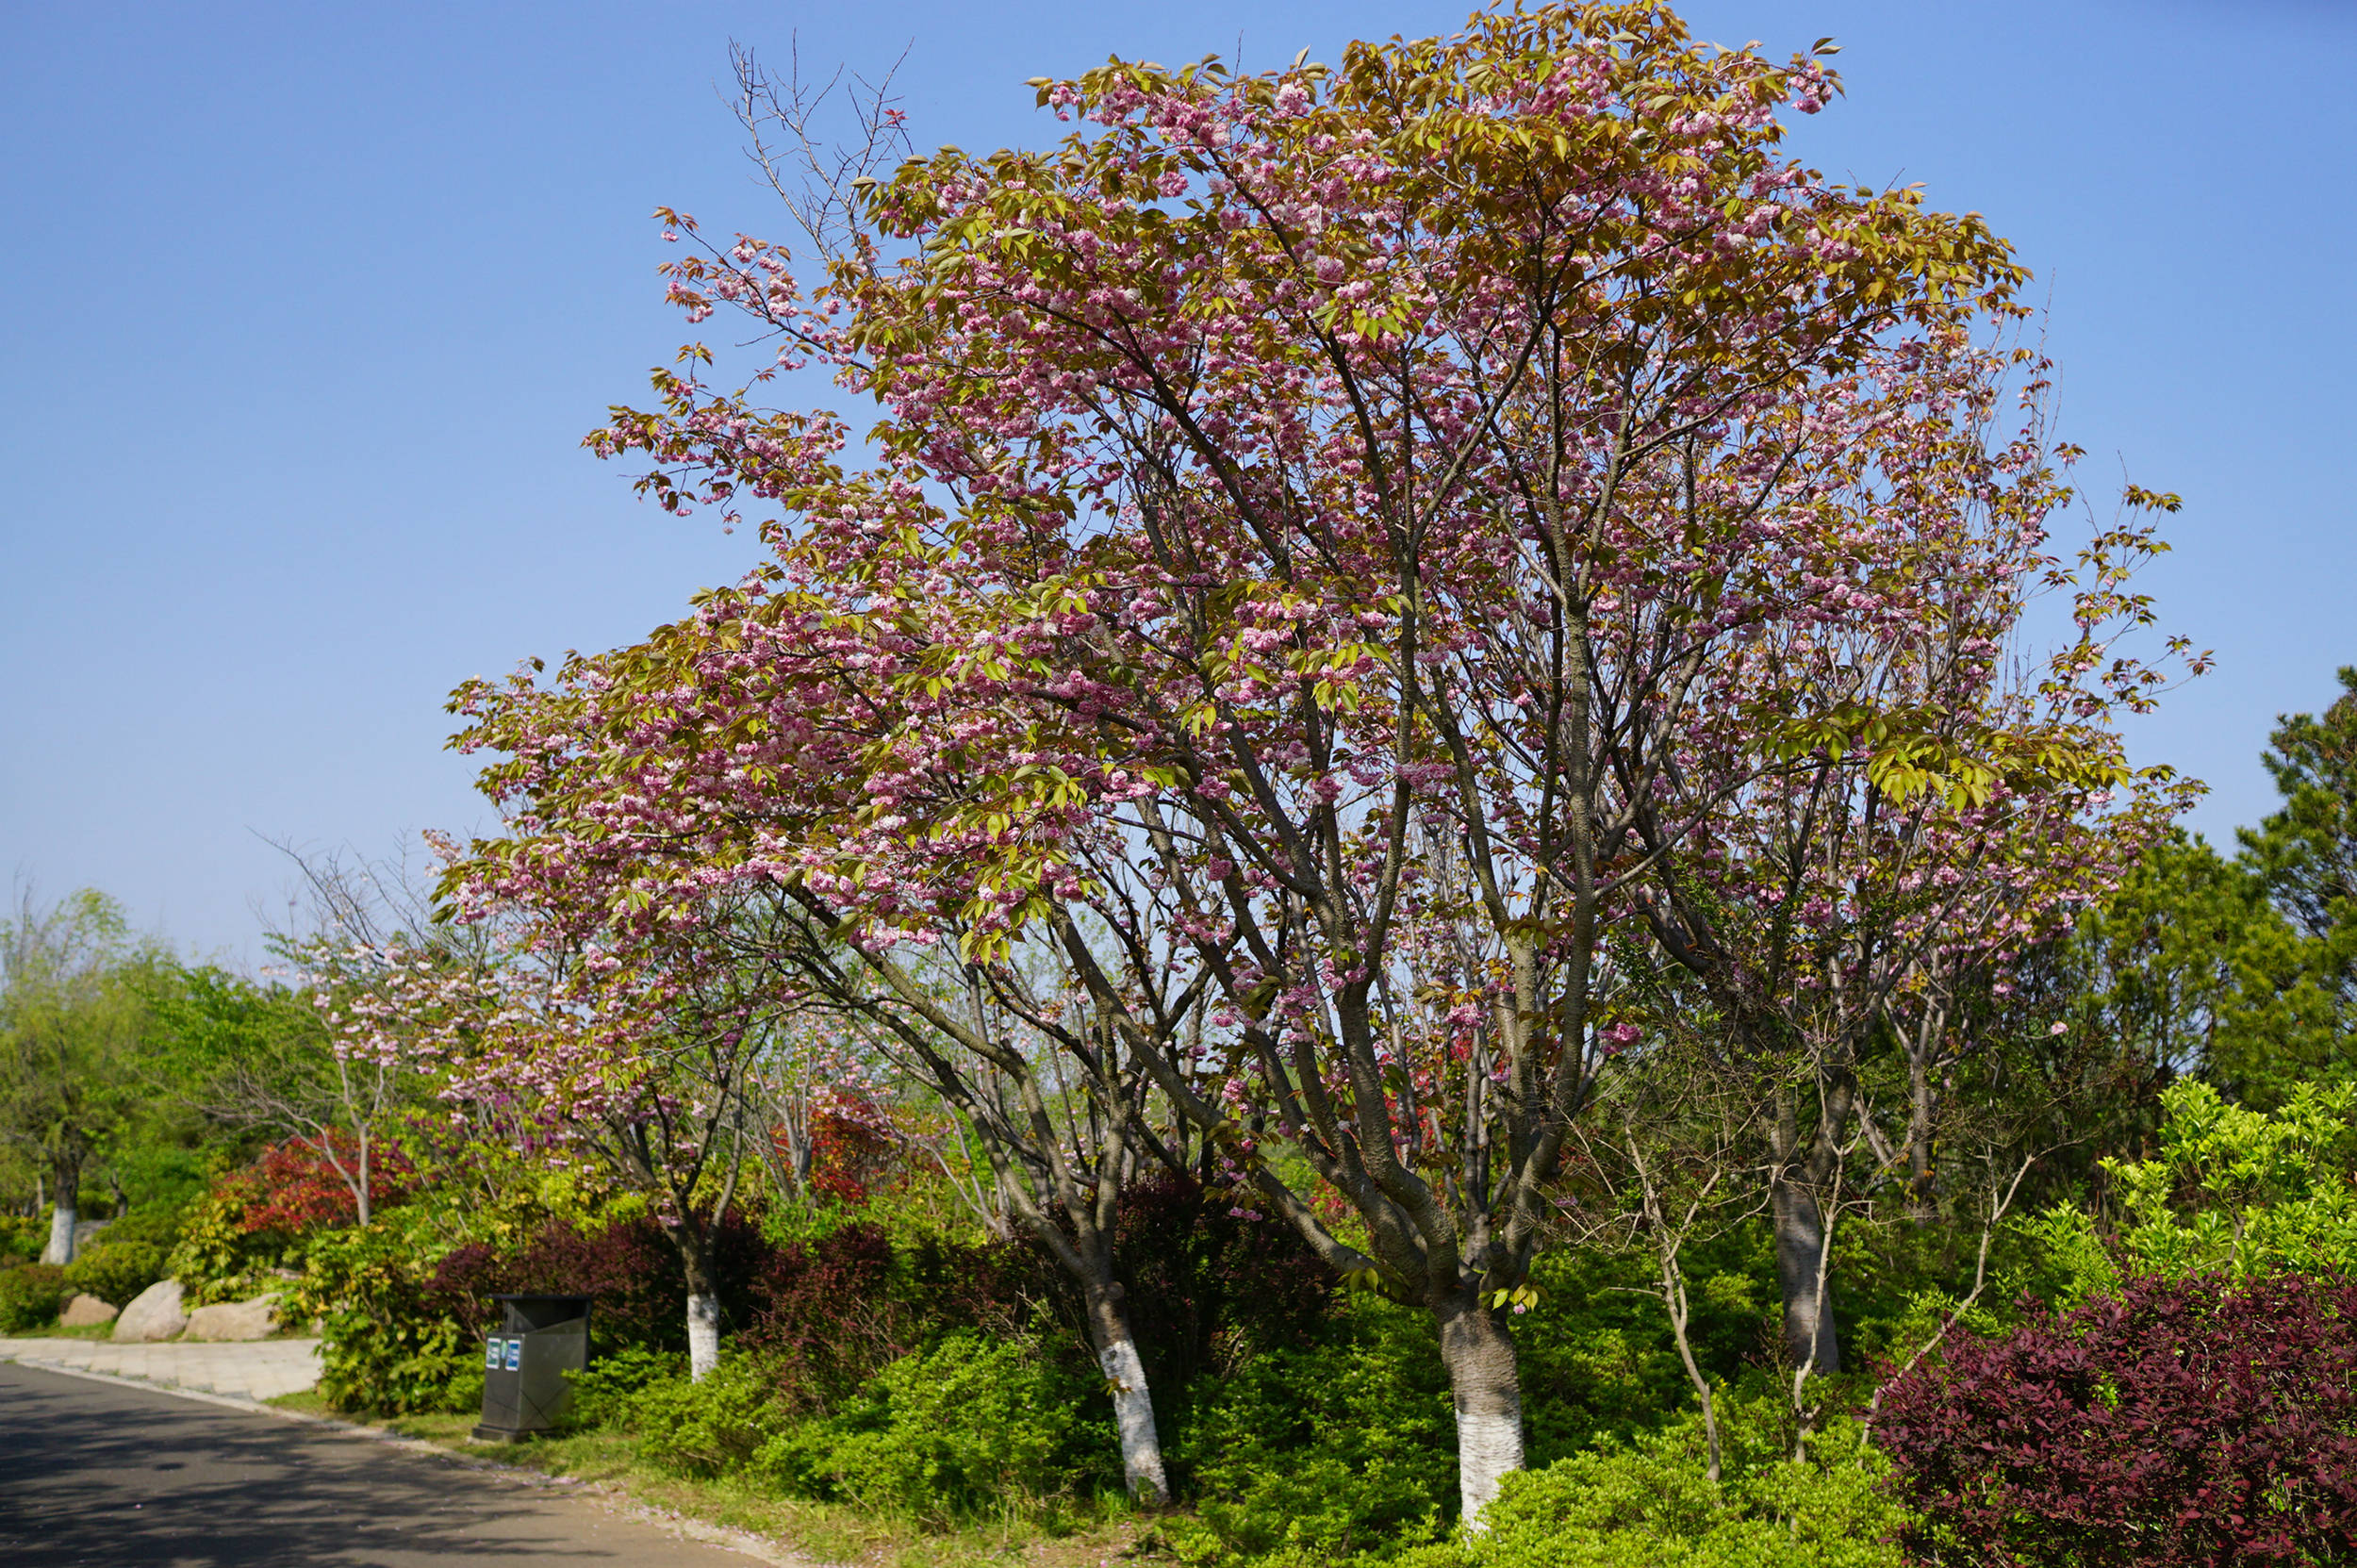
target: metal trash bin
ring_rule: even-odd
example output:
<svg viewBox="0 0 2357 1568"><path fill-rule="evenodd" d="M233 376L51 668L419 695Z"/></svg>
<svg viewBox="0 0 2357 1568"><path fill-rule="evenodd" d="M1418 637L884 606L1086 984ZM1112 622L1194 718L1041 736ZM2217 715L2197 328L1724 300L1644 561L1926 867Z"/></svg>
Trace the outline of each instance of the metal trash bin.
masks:
<svg viewBox="0 0 2357 1568"><path fill-rule="evenodd" d="M569 1406L572 1391L567 1373L585 1369L589 1357L589 1318L593 1297L582 1296L504 1295L493 1297L504 1308L501 1329L486 1340L483 1419L470 1434L478 1442L516 1442L552 1428Z"/></svg>

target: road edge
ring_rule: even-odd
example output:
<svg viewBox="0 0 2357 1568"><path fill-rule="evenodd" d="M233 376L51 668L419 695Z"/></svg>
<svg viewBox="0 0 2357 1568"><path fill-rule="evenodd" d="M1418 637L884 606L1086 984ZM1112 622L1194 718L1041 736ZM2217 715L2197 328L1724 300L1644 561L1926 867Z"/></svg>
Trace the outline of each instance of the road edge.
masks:
<svg viewBox="0 0 2357 1568"><path fill-rule="evenodd" d="M366 1439L466 1469L518 1480L541 1488L566 1492L617 1513L699 1543L717 1546L782 1568L840 1568L790 1551L765 1537L647 1506L613 1486L476 1458L421 1439L362 1424L277 1407L260 1401L74 1366L20 1353L0 1354L0 1362L41 1371L258 1414Z"/></svg>

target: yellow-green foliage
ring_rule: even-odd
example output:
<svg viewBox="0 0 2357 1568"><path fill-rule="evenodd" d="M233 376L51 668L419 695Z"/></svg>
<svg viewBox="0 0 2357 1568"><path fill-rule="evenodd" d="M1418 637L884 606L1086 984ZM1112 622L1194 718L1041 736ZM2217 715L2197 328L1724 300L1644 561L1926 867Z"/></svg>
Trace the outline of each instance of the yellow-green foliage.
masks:
<svg viewBox="0 0 2357 1568"><path fill-rule="evenodd" d="M0 1264L11 1261L29 1263L39 1260L47 1236L49 1221L45 1215L26 1215L0 1214Z"/></svg>
<svg viewBox="0 0 2357 1568"><path fill-rule="evenodd" d="M2239 1282L2260 1274L2289 1271L2321 1274L2357 1272L2357 1195L2348 1168L2357 1087L2299 1084L2273 1114L2231 1104L2204 1082L2186 1081L2166 1090L2158 1157L2147 1162L2106 1161L2119 1217L2116 1237L2108 1246L2089 1214L2065 1206L2048 1210L2023 1228L2045 1251L2044 1274L2066 1307L2118 1288L2123 1272L2176 1278L2217 1271Z"/></svg>
<svg viewBox="0 0 2357 1568"><path fill-rule="evenodd" d="M217 1187L194 1199L180 1215L178 1239L164 1262L165 1276L182 1283L185 1301L190 1306L246 1297L259 1288L267 1269L285 1262L276 1245L248 1233L243 1223L246 1200L240 1193Z"/></svg>
<svg viewBox="0 0 2357 1568"><path fill-rule="evenodd" d="M322 1331L321 1393L338 1410L387 1414L465 1409L480 1398L479 1344L462 1326L428 1306L424 1292L436 1261L447 1250L422 1207L391 1210L369 1227L321 1232L305 1246L304 1271L282 1309L291 1320L318 1319Z"/></svg>
<svg viewBox="0 0 2357 1568"><path fill-rule="evenodd" d="M1903 1560L1889 1540L1906 1521L1905 1511L1882 1488L1888 1461L1868 1445L1855 1424L1840 1416L1810 1440L1808 1461L1793 1461L1775 1400L1772 1396L1749 1405L1725 1401L1723 1479L1711 1482L1699 1417L1689 1417L1654 1435L1567 1457L1547 1467L1509 1476L1486 1516L1485 1531L1406 1555L1399 1568L1898 1568Z"/></svg>

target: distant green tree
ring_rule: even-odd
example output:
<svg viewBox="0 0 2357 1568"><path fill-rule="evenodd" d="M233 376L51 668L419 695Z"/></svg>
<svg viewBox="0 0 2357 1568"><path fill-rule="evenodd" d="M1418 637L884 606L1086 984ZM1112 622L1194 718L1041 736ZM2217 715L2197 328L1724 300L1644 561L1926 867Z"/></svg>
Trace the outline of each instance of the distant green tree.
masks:
<svg viewBox="0 0 2357 1568"><path fill-rule="evenodd" d="M2200 1072L2240 1098L2276 1104L2293 1082L2316 1076L2341 1048L2333 1001L2316 975L2311 945L2268 899L2264 881L2242 862L2229 862L2200 839L2177 831L2154 848L2104 905L2085 917L2059 953L2046 985L2066 999L2062 1013L2074 1035L2103 1042L2115 1073L2156 1090L2177 1075Z"/></svg>
<svg viewBox="0 0 2357 1568"><path fill-rule="evenodd" d="M2302 968L2331 999L2339 1041L2332 1067L2345 1074L2351 1065L2349 1037L2357 1028L2357 665L2337 671L2343 694L2320 713L2281 717L2263 760L2284 801L2282 809L2266 817L2258 829L2239 832L2244 860L2264 887L2266 900L2303 937Z"/></svg>
<svg viewBox="0 0 2357 1568"><path fill-rule="evenodd" d="M220 1140L301 1145L348 1189L360 1224L371 1221L387 1182L387 1149L402 1122L423 1106L426 1091L414 1065L399 1052L374 1048L355 1052L332 1029L325 1009L343 1004L403 948L381 949L334 933L273 941L273 953L298 973L298 984L249 978L210 966L176 966L157 997L150 1073L185 1105L203 1114Z"/></svg>
<svg viewBox="0 0 2357 1568"><path fill-rule="evenodd" d="M414 1051L425 1020L401 1015L437 990L425 976L470 973L482 957L474 933L437 922L410 861L311 855L282 844L308 896L265 941L275 966L255 979L211 966L174 966L156 996L151 1073L183 1104L202 1114L219 1138L300 1147L349 1192L359 1224L369 1225L406 1161L401 1131L434 1107L434 1088Z"/></svg>
<svg viewBox="0 0 2357 1568"><path fill-rule="evenodd" d="M44 1263L70 1263L84 1169L138 1111L145 1098L136 1068L145 1015L140 974L157 960L153 949L133 939L120 906L101 893L85 889L43 909L29 890L20 890L15 916L0 924L0 1137L28 1154L52 1183L54 1209Z"/></svg>
<svg viewBox="0 0 2357 1568"><path fill-rule="evenodd" d="M321 1054L323 1029L306 993L286 984L244 976L216 966L166 962L151 970L146 988L148 1024L141 1054L142 1078L155 1092L147 1113L110 1156L138 1202L184 1197L202 1185L208 1162L253 1157L279 1131L247 1116L237 1087L251 1079L279 1086L300 1077L307 1054Z"/></svg>

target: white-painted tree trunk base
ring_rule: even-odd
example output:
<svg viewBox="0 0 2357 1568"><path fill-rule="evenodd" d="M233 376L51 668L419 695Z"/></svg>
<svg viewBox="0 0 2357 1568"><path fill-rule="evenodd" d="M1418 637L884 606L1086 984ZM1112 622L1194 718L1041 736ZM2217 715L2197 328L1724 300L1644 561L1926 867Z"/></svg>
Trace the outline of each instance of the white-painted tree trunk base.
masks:
<svg viewBox="0 0 2357 1568"><path fill-rule="evenodd" d="M72 1263L74 1257L74 1233L77 1217L76 1211L62 1202L54 1208L49 1238L41 1257L41 1263L61 1265Z"/></svg>
<svg viewBox="0 0 2357 1568"><path fill-rule="evenodd" d="M1483 1514L1497 1494L1504 1476L1522 1467L1524 1453L1520 1413L1469 1411L1459 1408L1456 1412L1462 1523L1476 1534L1487 1528Z"/></svg>
<svg viewBox="0 0 2357 1568"><path fill-rule="evenodd" d="M1134 1501L1158 1503L1167 1499L1168 1490L1156 1421L1142 1360L1133 1342L1122 1341L1109 1345L1099 1353L1099 1365L1113 1390L1127 1490Z"/></svg>
<svg viewBox="0 0 2357 1568"><path fill-rule="evenodd" d="M710 1295L689 1295L686 1306L686 1321L689 1348L691 1380L702 1381L717 1366L719 1353L720 1317L717 1298Z"/></svg>

